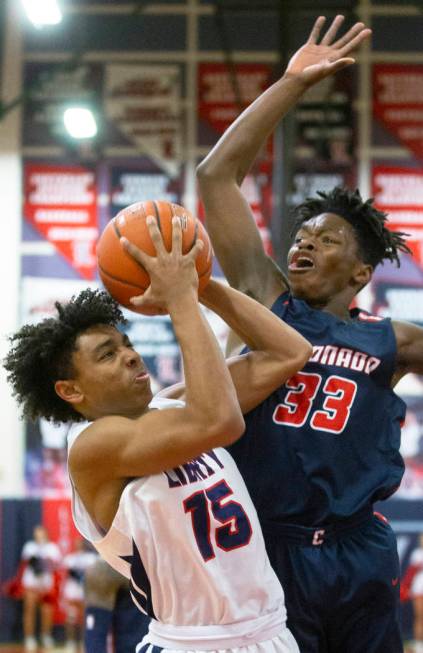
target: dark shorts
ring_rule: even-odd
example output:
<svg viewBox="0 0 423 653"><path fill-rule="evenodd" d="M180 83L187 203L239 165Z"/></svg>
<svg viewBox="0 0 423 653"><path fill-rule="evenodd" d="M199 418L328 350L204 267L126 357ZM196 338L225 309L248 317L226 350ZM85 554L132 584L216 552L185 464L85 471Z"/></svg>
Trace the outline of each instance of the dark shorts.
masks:
<svg viewBox="0 0 423 653"><path fill-rule="evenodd" d="M120 590L117 595L113 618L113 626L115 649L115 653L134 653L137 645L143 638L148 630L150 618L139 610L134 603L128 591Z"/></svg>
<svg viewBox="0 0 423 653"><path fill-rule="evenodd" d="M399 653L403 652L399 615L399 564L395 536L387 521L377 515L371 515L357 525L326 539L324 533L308 529L312 533L301 541L301 532L284 534L270 531L267 523L264 528L266 544L270 560L283 586L288 614L288 626L298 643L301 653Z"/></svg>

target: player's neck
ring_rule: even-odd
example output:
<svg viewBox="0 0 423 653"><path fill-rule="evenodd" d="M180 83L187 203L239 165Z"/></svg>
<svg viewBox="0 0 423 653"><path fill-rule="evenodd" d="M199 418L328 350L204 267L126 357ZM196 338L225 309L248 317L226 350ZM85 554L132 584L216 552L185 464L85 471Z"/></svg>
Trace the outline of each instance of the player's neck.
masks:
<svg viewBox="0 0 423 653"><path fill-rule="evenodd" d="M351 320L349 308L353 299L337 296L328 300L308 300L307 302L313 309L325 311L346 322Z"/></svg>

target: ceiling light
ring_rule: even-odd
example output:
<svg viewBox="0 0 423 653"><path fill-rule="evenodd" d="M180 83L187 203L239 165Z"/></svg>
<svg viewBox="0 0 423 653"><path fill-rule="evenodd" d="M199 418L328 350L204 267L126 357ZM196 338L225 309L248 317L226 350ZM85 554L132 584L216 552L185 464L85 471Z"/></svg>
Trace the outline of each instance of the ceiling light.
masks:
<svg viewBox="0 0 423 653"><path fill-rule="evenodd" d="M86 139L94 137L97 133L97 126L95 118L91 110L86 108L76 107L65 109L63 118L66 129L71 136L76 139Z"/></svg>
<svg viewBox="0 0 423 653"><path fill-rule="evenodd" d="M41 27L45 25L54 25L60 23L62 19L62 14L59 6L57 0L22 0L22 3L28 18L37 27Z"/></svg>

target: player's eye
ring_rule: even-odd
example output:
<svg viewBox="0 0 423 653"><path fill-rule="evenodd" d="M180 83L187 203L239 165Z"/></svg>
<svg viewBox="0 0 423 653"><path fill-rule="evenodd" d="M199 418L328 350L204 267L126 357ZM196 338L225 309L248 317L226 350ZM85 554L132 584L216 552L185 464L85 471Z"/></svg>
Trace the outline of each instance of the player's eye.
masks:
<svg viewBox="0 0 423 653"><path fill-rule="evenodd" d="M114 355L114 351L113 350L109 350L107 351L106 351L101 355L100 360L105 360L112 357Z"/></svg>

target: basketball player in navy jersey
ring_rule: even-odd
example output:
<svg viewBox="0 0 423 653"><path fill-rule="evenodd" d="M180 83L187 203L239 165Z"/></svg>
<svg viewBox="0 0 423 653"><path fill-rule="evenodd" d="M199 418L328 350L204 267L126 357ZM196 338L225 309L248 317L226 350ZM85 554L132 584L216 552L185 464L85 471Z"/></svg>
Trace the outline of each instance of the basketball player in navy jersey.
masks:
<svg viewBox="0 0 423 653"><path fill-rule="evenodd" d="M133 303L156 306L169 312L182 352L185 377L184 402L152 397L148 371L126 336L117 329L123 315L108 294L86 290L65 306L57 304L58 316L21 328L12 338L12 347L5 361L8 377L26 416L73 422L68 434L69 468L73 489L73 517L83 536L91 542L110 565L130 579L131 594L138 607L152 617L140 651L230 649L244 647L245 653L298 653L298 646L286 627L283 591L268 561L256 513L234 461L223 447L240 438L245 427L242 412L248 412L305 364L312 351L308 341L264 307L239 292L211 280L202 295L203 303L217 312L249 345L251 352L225 362L218 343L198 304L198 277L194 261L203 244L198 241L189 253L183 256L181 219L174 217L172 251L167 253L154 217L146 220L158 256L152 258L124 240L124 247L149 273L152 285Z"/></svg>
<svg viewBox="0 0 423 653"><path fill-rule="evenodd" d="M199 167L198 177L214 251L230 284L268 306L277 315L300 331L313 344L313 355L303 369L286 382L273 395L246 416L246 435L230 448L258 510L269 556L285 590L289 625L303 653L399 653L402 649L399 619L399 572L395 538L389 525L373 514L372 504L391 495L400 484L404 465L399 452L401 423L404 418L405 404L392 390L404 373L423 373L423 330L415 325L376 318L349 308L356 294L368 283L376 266L386 259L399 263L398 250L407 250L402 235L393 233L386 228L386 217L358 193L337 188L305 202L296 209L295 237L288 255L288 279L265 253L252 214L239 186L270 133L310 86L354 61L348 55L371 33L359 22L341 37L336 35L344 17L337 16L321 40L320 34L325 18L317 18L308 40L291 58L285 73L238 117Z"/></svg>

